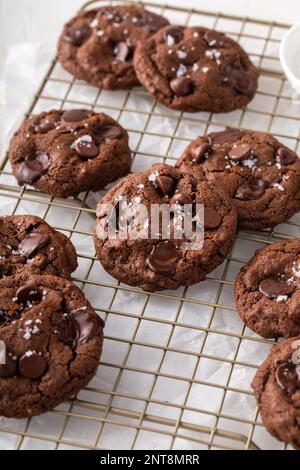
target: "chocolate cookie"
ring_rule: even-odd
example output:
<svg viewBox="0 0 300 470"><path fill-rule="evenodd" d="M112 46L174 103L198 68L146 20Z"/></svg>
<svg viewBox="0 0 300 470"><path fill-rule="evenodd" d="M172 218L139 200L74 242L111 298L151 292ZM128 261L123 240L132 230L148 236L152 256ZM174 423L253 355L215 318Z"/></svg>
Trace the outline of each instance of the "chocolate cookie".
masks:
<svg viewBox="0 0 300 470"><path fill-rule="evenodd" d="M235 298L238 311L242 319L248 327L265 338L283 337L290 337L300 334L300 238L273 244L257 251L255 255L241 270L235 281Z"/></svg>
<svg viewBox="0 0 300 470"><path fill-rule="evenodd" d="M128 173L131 162L131 154L128 144L128 134L118 123L108 116L102 113L97 114L89 110L74 109L65 111L53 110L27 119L12 138L9 151L9 157L13 171L20 185L29 184L41 190L54 196L65 197L78 195L80 192L88 190L97 191L109 183Z"/></svg>
<svg viewBox="0 0 300 470"><path fill-rule="evenodd" d="M175 166L184 171L189 171L201 178L204 177L222 187L231 197L238 211L239 227L254 230L274 226L287 220L300 209L300 161L295 153L276 140L273 136L267 133L248 131L242 131L228 127L225 131L211 133L206 136L198 138L189 145Z"/></svg>
<svg viewBox="0 0 300 470"><path fill-rule="evenodd" d="M129 175L108 192L97 206L97 218L94 230L94 239L98 257L105 269L113 276L124 283L142 288L147 291L157 291L165 289L175 289L182 285L190 285L205 279L206 275L222 262L230 250L236 229L237 217L235 208L226 194L218 191L212 183L198 181L188 174L184 175L170 165L158 164L146 171ZM155 224L155 218L151 216L151 210L164 203L167 211L172 207L168 224L171 236L164 237L162 222ZM197 233L194 226L193 233L187 231L183 223L187 214L192 215L204 237L203 246L197 245ZM104 237L107 227L113 219L111 208L115 209L114 219L118 219L116 225L118 236L114 238ZM195 212L196 204L204 204L204 222L197 219ZM123 197L127 197L128 207L120 217L120 204ZM142 204L146 209L146 218L138 217L142 213ZM140 228L142 233L140 237L135 236L135 230L138 234ZM127 234L122 225L128 226ZM105 204L111 205L107 210Z"/></svg>
<svg viewBox="0 0 300 470"><path fill-rule="evenodd" d="M260 367L253 381L252 385L259 408L263 423L271 434L276 438L282 441L289 443L296 449L300 449L300 367L299 363L300 353L300 337L298 336L273 347L268 357Z"/></svg>
<svg viewBox="0 0 300 470"><path fill-rule="evenodd" d="M139 84L133 65L133 54L138 41L146 39L150 36L169 23L165 18L150 12L139 5L122 5L117 6L107 6L83 12L69 21L65 26L58 44L58 57L63 67L76 77L96 86L108 89L127 89Z"/></svg>
<svg viewBox="0 0 300 470"><path fill-rule="evenodd" d="M11 216L0 217L0 279L4 277L22 273L25 271L28 275L33 274L47 274L70 278L71 273L77 268L77 257L75 249L69 239L64 235L51 228L48 224L38 217L29 215L17 215Z"/></svg>
<svg viewBox="0 0 300 470"><path fill-rule="evenodd" d="M5 351L5 363L0 364L0 414L7 417L21 418L36 415L51 409L63 401L73 396L90 381L96 371L101 353L103 337L103 322L95 312L78 287L69 281L54 276L42 275L34 275L30 277L22 275L0 280L1 297L0 302L0 338L2 347Z"/></svg>
<svg viewBox="0 0 300 470"><path fill-rule="evenodd" d="M219 32L200 27L185 28L180 26L170 26L164 28L150 38L139 43L134 56L134 64L137 76L141 83L159 102L173 109L192 112L202 111L215 112L228 112L244 106L254 97L257 87L258 72L243 49L233 40Z"/></svg>

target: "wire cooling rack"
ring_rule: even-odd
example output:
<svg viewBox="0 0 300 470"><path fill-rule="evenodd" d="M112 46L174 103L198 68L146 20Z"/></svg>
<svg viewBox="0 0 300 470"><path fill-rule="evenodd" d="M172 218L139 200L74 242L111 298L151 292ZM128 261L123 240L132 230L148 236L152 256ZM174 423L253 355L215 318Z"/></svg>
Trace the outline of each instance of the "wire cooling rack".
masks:
<svg viewBox="0 0 300 470"><path fill-rule="evenodd" d="M285 445L272 438L261 424L250 384L257 367L264 359L272 343L255 335L243 325L236 313L233 300L233 283L236 273L257 249L271 242L300 235L300 216L295 216L287 223L270 230L255 232L238 231L229 257L206 281L191 287L151 295L119 283L104 272L95 257L92 235L96 203L104 192L83 194L77 199L59 200L27 187L18 188L11 174L9 163L5 160L0 168L0 214L32 213L38 215L70 237L78 252L79 266L73 279L84 291L98 312L106 321L104 352L95 378L76 398L43 415L27 420L0 419L0 447L15 449L243 449L286 449ZM292 101L292 93L280 67L278 56L279 42L289 25L185 9L169 5L159 6L144 2L149 9L164 15L175 24L203 25L224 31L244 47L261 71L258 94L247 108L227 114L198 113L194 114L174 112L158 104L141 88L125 91L109 92L95 88L75 79L62 69L55 58L52 63L26 115L34 114L48 109L84 107L106 112L128 129L134 157L132 171L145 169L155 162L173 163L190 141L200 134L221 129L226 125L271 132L283 142L296 150L299 145L300 105ZM85 4L84 9L100 5L95 1Z"/></svg>

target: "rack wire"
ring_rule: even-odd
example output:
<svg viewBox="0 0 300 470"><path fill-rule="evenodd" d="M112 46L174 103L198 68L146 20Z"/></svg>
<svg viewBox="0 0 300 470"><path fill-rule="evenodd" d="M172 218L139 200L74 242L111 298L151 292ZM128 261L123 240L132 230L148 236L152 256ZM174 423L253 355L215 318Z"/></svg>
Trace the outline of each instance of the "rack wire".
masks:
<svg viewBox="0 0 300 470"><path fill-rule="evenodd" d="M51 197L29 187L17 188L6 157L0 167L0 211L4 214L35 213L70 237L78 252L79 266L74 278L106 322L104 351L95 379L76 398L43 415L26 420L0 419L0 447L16 449L39 448L48 449L154 449L285 449L289 447L272 438L262 426L250 385L252 376L272 345L271 341L256 336L242 324L235 311L232 289L235 275L256 249L272 242L300 235L300 217L296 215L288 223L260 232L238 231L230 254L224 263L201 284L171 292L149 294L119 283L104 272L96 258L92 238L96 202L104 192L82 194L79 198L64 200ZM200 134L221 129L226 125L269 131L295 150L299 150L299 131L300 107L292 98L292 92L281 70L278 58L278 45L289 25L177 7L143 2L146 7L168 17L174 24L203 25L221 30L238 41L248 52L261 71L258 94L248 107L228 114L184 113L171 111L157 103L141 87L126 91L110 92L97 89L75 79L62 69L56 58L52 63L28 111L27 116L49 109L83 107L106 112L127 128L133 153L133 171L144 169L154 162L173 163L190 141ZM89 1L83 8L98 6L100 1Z"/></svg>

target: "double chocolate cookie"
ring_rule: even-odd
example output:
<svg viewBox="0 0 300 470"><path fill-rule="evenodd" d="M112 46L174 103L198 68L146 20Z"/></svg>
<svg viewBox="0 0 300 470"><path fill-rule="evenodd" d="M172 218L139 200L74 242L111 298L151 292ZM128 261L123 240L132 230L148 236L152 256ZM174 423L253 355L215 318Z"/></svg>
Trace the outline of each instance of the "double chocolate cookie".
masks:
<svg viewBox="0 0 300 470"><path fill-rule="evenodd" d="M133 65L133 54L138 41L144 40L168 24L167 19L146 10L141 5L119 5L117 6L107 6L82 12L67 23L64 28L58 44L58 57L63 67L76 77L96 86L108 89L127 89L139 84Z"/></svg>
<svg viewBox="0 0 300 470"><path fill-rule="evenodd" d="M27 119L13 137L10 144L9 157L13 171L20 185L28 184L54 196L65 197L78 195L80 192L88 190L96 191L102 188L107 184L128 173L131 163L131 154L128 144L128 134L120 125L107 115L86 110L75 109L65 111L53 110Z"/></svg>
<svg viewBox="0 0 300 470"><path fill-rule="evenodd" d="M189 145L177 163L176 167L213 182L226 191L232 199L238 211L239 227L254 230L273 226L284 222L300 209L300 162L296 153L289 149L268 133L249 131L242 131L228 127L225 131L211 133L206 136L198 138Z"/></svg>
<svg viewBox="0 0 300 470"><path fill-rule="evenodd" d="M300 355L300 337L298 336L273 347L268 357L260 367L253 381L252 385L259 408L263 423L271 434L276 438L292 445L295 449L300 449L300 367L299 363Z"/></svg>
<svg viewBox="0 0 300 470"><path fill-rule="evenodd" d="M235 281L235 298L238 312L248 327L265 338L283 337L292 337L300 334L300 239L295 239L272 244L258 251L255 255L241 270Z"/></svg>
<svg viewBox="0 0 300 470"><path fill-rule="evenodd" d="M1 296L0 301L0 339L1 353L0 376L0 415L17 418L30 417L52 409L64 400L72 397L91 380L96 371L101 353L103 337L103 323L79 289L69 281L54 276L42 275L34 275L30 277L23 275L9 277L0 281Z"/></svg>
<svg viewBox="0 0 300 470"><path fill-rule="evenodd" d="M10 216L0 217L0 279L9 276L25 272L29 275L33 273L38 274L47 274L70 278L71 273L77 268L77 259L76 252L70 240L64 235L51 228L48 224L38 217L29 215Z"/></svg>
<svg viewBox="0 0 300 470"><path fill-rule="evenodd" d="M141 83L159 102L173 109L192 112L202 111L215 112L228 112L244 106L254 97L257 87L258 72L243 49L233 40L221 33L201 27L195 27L167 26L148 39L139 43L136 49L134 57L134 64L137 76Z"/></svg>
<svg viewBox="0 0 300 470"><path fill-rule="evenodd" d="M157 291L165 289L175 289L182 285L190 285L205 279L206 275L222 262L230 250L236 230L237 218L235 207L225 193L219 191L209 182L196 180L189 174L183 174L178 170L168 165L158 164L146 171L129 175L108 192L98 204L94 232L95 245L98 257L105 269L113 276L124 283L142 288L147 291ZM155 219L154 210L161 207L162 203L169 216L168 223L164 226L160 219ZM204 220L199 220L195 211L198 203L204 205ZM184 223L188 216L192 216L194 223L192 232L188 232ZM117 232L115 237L107 236L111 220ZM127 207L120 214L120 206L125 197L127 201ZM203 244L198 244L200 230L203 236ZM168 237L164 236L166 225L169 230ZM195 227L201 228L198 233Z"/></svg>

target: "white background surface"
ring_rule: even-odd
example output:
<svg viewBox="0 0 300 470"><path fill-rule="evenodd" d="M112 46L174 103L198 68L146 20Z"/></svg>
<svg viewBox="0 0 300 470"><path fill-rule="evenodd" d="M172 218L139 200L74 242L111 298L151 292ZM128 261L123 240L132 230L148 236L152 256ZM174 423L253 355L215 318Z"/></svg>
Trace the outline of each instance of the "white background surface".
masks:
<svg viewBox="0 0 300 470"><path fill-rule="evenodd" d="M48 62L54 55L58 36L65 21L76 12L85 0L0 0L0 79L5 88L6 104L1 103L0 96L0 117L2 124L0 128L0 153L3 153L7 146L10 134L20 121L47 67ZM245 15L256 18L292 23L300 16L300 2L293 0L285 0L285 2L270 0L210 0L209 2L201 0L185 0L184 7L193 6L204 10L217 11L238 15ZM169 0L165 2L174 5L183 5L182 0ZM153 2L164 3L164 0L152 0Z"/></svg>

